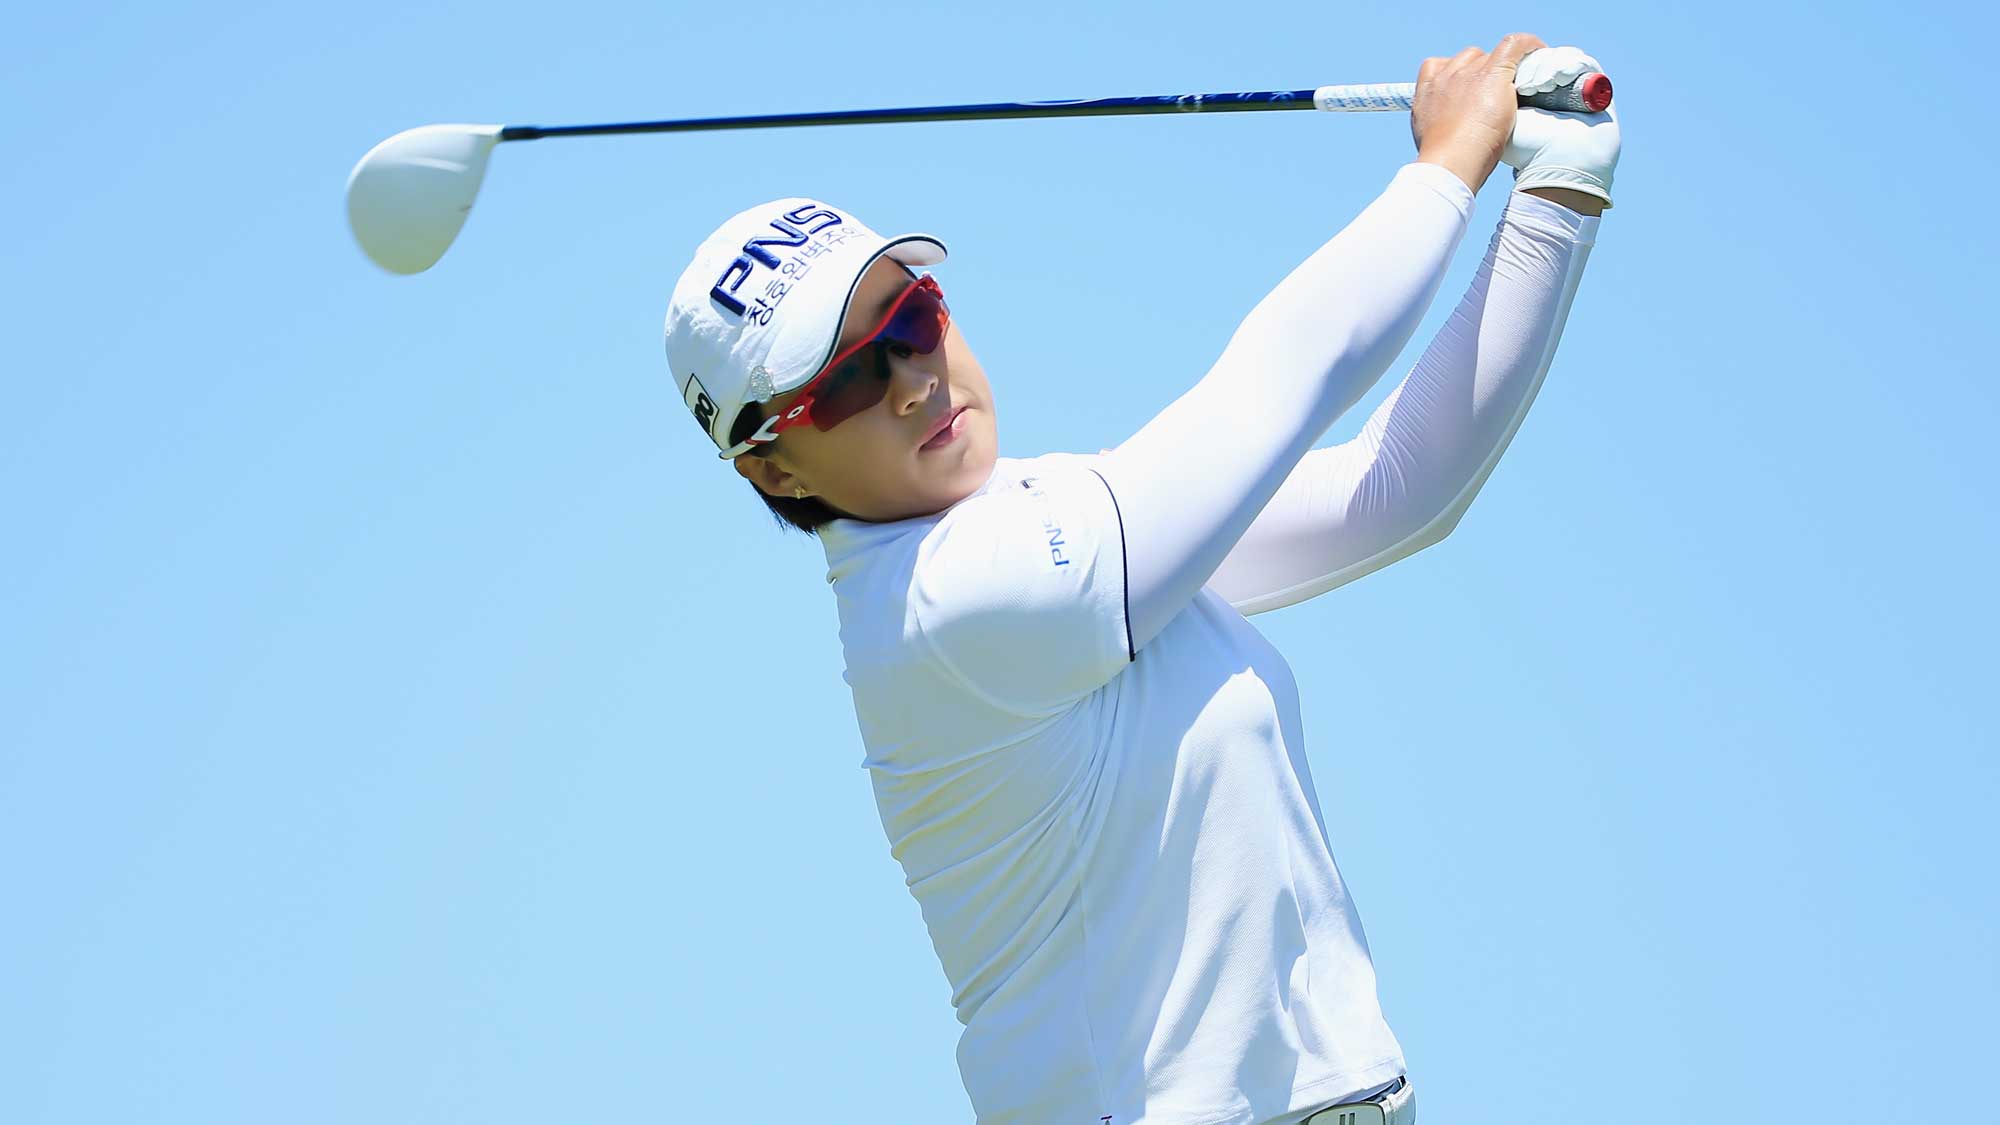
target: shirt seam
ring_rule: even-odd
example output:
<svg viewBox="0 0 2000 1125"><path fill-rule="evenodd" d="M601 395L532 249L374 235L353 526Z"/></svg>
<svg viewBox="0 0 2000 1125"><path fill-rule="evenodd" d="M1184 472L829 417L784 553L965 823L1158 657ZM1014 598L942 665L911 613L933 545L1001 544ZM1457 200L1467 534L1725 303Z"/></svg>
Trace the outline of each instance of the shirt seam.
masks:
<svg viewBox="0 0 2000 1125"><path fill-rule="evenodd" d="M916 636L935 663L946 671L968 694L1003 713L1026 719L1046 718L1047 716L1025 711L1015 704L1003 701L980 687L968 676L961 671L928 635L928 631L923 622L921 610L912 603L911 614L917 626Z"/></svg>
<svg viewBox="0 0 2000 1125"><path fill-rule="evenodd" d="M1115 492L1100 472L1091 467L1090 472L1099 479L1111 501L1118 524L1120 536L1121 586L1123 619L1128 651L1128 662L1136 661L1136 647L1133 642L1130 605L1129 559L1122 513Z"/></svg>

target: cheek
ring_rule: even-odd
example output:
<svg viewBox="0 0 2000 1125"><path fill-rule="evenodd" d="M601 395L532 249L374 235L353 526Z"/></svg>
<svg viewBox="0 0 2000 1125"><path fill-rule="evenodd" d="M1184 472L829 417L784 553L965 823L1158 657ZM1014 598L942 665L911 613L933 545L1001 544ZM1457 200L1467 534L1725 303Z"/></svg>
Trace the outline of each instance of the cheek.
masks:
<svg viewBox="0 0 2000 1125"><path fill-rule="evenodd" d="M983 374L976 359L954 326L947 336L943 349L951 374L955 381L984 380Z"/></svg>
<svg viewBox="0 0 2000 1125"><path fill-rule="evenodd" d="M949 352L954 380L976 390L978 397L990 404L992 400L991 384L977 358L959 341L956 348Z"/></svg>
<svg viewBox="0 0 2000 1125"><path fill-rule="evenodd" d="M813 451L813 462L825 489L870 495L892 485L891 478L895 478L899 437L885 411L874 410L850 419L823 435Z"/></svg>

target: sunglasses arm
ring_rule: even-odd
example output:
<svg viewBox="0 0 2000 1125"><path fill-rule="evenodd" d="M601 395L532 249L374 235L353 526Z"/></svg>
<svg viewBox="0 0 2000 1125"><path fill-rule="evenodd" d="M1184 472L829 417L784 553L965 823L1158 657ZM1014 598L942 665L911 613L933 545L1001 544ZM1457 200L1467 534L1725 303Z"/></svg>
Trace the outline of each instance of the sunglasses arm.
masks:
<svg viewBox="0 0 2000 1125"><path fill-rule="evenodd" d="M759 446L770 444L784 431L809 422L813 397L809 394L802 396L785 414L769 416L746 440L719 453L720 459L731 460Z"/></svg>

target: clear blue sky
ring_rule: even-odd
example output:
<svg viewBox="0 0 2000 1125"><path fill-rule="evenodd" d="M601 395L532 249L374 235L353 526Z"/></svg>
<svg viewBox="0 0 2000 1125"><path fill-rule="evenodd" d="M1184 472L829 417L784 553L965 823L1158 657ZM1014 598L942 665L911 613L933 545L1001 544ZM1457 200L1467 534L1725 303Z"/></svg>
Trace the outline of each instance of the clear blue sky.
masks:
<svg viewBox="0 0 2000 1125"><path fill-rule="evenodd" d="M731 211L785 193L822 194L884 229L936 231L955 252L939 274L996 387L1003 453L1095 449L1119 440L1200 375L1267 287L1370 200L1410 152L1405 118L1311 115L938 125L507 145L456 249L430 274L394 279L363 259L344 226L344 176L374 142L425 122L543 123L1406 80L1422 59L1520 27L1594 50L1618 79L1627 149L1610 215L1542 397L1469 516L1445 544L1312 603L1258 619L1297 671L1318 789L1430 1121L1826 1120L1852 1105L1914 1104L1939 1121L1987 1119L1996 970L1995 553L1993 230L1989 12L1840 5L1192 5L853 5L41 6L14 16L6 95L5 409L0 409L0 910L0 1119L12 1123L968 1121L946 983L875 818L815 543L779 533L690 422L667 377L658 337L668 289L694 244ZM1432 325L1466 280L1504 199L1505 175L1490 186Z"/></svg>

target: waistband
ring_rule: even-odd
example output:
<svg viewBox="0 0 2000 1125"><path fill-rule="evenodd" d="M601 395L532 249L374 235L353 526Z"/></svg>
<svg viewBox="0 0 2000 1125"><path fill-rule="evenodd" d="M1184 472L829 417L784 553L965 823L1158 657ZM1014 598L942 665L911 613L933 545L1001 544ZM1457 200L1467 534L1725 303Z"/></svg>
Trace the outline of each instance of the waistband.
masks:
<svg viewBox="0 0 2000 1125"><path fill-rule="evenodd" d="M1413 1087L1406 1077L1399 1077L1385 1089L1365 1100L1332 1106L1316 1111L1305 1118L1301 1125L1413 1125L1416 1119Z"/></svg>

